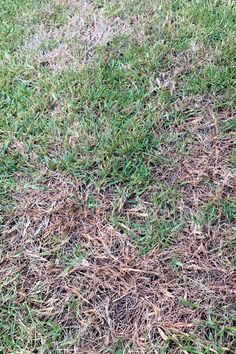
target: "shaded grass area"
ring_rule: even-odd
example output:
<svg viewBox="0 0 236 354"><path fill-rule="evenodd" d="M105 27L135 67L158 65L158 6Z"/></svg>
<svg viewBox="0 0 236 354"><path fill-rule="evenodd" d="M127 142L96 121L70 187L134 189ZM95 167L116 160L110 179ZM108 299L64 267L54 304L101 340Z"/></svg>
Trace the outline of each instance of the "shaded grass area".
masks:
<svg viewBox="0 0 236 354"><path fill-rule="evenodd" d="M236 332L235 319L235 119L235 5L229 1L112 1L62 1L39 2L20 0L2 4L1 61L0 183L1 191L1 300L0 347L3 352L157 353L234 353Z"/></svg>

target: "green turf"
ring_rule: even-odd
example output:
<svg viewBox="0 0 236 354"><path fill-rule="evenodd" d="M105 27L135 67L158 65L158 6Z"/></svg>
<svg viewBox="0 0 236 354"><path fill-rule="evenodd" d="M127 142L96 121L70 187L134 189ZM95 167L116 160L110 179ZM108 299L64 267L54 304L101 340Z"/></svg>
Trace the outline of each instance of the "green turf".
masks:
<svg viewBox="0 0 236 354"><path fill-rule="evenodd" d="M200 97L209 99L216 113L233 110L236 102L235 89L235 55L236 7L233 1L189 1L185 0L143 1L94 1L94 8L104 8L104 13L111 22L115 16L120 16L131 28L139 16L141 23L135 32L143 31L140 37L126 33L118 33L105 44L99 44L85 65L79 66L82 45L72 53L77 63L60 71L53 70L48 63L38 63L37 58L39 54L60 48L61 42L58 38L43 38L36 49L29 49L29 43L42 25L47 29L62 30L77 10L62 2L23 0L0 2L1 31L0 39L1 64L0 77L0 174L1 222L14 206L14 193L19 187L19 175L29 180L29 186L37 185L55 171L77 179L83 184L96 187L101 191L112 191L116 197L109 219L112 225L122 232L127 232L136 243L140 254L145 254L156 248L169 248L183 228L194 221L202 228L224 223L232 233L236 206L233 196L222 196L202 202L198 210L181 210L182 186L180 181L171 180L171 175L164 181L160 180L160 174L171 169L178 170L182 160L188 159L197 137L195 133L182 128L196 112L201 112L201 107L180 105L180 101L193 101ZM17 304L10 284L8 292L2 291L0 351L16 353L36 350L41 353L61 353L73 339L64 336L62 329L58 324L36 317L35 310L26 304ZM225 332L230 336L235 336L235 328L228 319L222 319L218 321L206 320L207 344L196 346L194 338L171 339L160 349L160 353L171 353L173 341L185 353L224 353L223 337ZM218 125L222 139L235 132L235 118L233 112L229 120ZM77 249L69 259L65 259L65 275L84 257L83 250ZM125 202L134 207L145 205L144 215L138 216L129 215L122 209ZM80 312L80 304L72 301L68 306L68 310ZM229 153L231 164L235 172L235 145ZM114 349L113 353L126 353L121 340ZM96 211L96 201L91 193L88 206ZM64 41L72 49L76 39L72 37ZM178 269L181 263L177 257L173 266Z"/></svg>

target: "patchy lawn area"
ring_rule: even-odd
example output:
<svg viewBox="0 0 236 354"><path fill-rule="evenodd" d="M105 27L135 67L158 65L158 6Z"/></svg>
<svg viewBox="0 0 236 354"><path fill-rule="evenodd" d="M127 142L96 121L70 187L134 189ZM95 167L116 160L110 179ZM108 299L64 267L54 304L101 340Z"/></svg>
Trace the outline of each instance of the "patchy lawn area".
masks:
<svg viewBox="0 0 236 354"><path fill-rule="evenodd" d="M0 63L1 110L0 125L0 280L0 353L33 353L188 354L235 353L236 343L236 126L236 4L229 0L40 0L12 0L1 2Z"/></svg>

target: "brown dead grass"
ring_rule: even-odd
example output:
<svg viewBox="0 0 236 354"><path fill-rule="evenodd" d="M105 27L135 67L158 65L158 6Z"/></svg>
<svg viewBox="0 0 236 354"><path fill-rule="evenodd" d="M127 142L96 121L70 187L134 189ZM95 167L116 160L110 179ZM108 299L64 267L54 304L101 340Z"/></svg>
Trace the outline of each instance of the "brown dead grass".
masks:
<svg viewBox="0 0 236 354"><path fill-rule="evenodd" d="M194 333L203 349L206 345L206 332L200 330L209 313L221 313L224 305L229 306L228 311L235 314L236 275L227 262L229 251L227 247L230 235L224 223L207 228L199 228L192 222L179 235L173 246L166 250L155 250L145 256L140 256L132 239L126 234L118 232L108 221L108 216L114 201L114 194L102 194L60 175L55 175L35 189L23 189L16 195L17 207L13 215L7 217L3 237L4 245L3 258L1 264L1 280L3 288L8 286L8 279L17 274L21 274L16 288L18 303L27 302L29 307L37 308L38 317L53 320L60 324L68 335L79 334L79 340L67 352L94 353L103 352L104 348L112 348L120 337L125 341L129 353L153 353L155 343L162 343L168 340L172 342L172 353L180 353L178 343L180 338ZM211 154L211 164L207 153L204 161L189 172L186 177L181 176L192 189L193 196L198 192L199 176L204 176L205 172L196 174L196 169L214 167L216 175L221 177L222 186L228 187L229 181L226 172L215 167L216 156ZM73 256L73 252L79 246L85 256L70 267L65 260ZM73 297L80 303L80 315L72 309L68 312L68 305ZM91 191L96 197L96 209L91 209L88 202ZM182 264L176 268L172 265L176 256ZM229 347L233 346L229 338L225 338L225 345ZM186 299L194 304L194 308L185 305ZM37 300L37 293L40 292L42 300ZM214 148L220 148L218 144L211 143ZM189 201L193 198L188 190ZM196 120L190 124L196 124ZM131 213L135 212L131 207Z"/></svg>
<svg viewBox="0 0 236 354"><path fill-rule="evenodd" d="M210 200L216 200L223 197L235 197L235 175L231 165L230 156L234 149L235 143L235 132L230 131L226 134L222 132L222 127L227 120L234 119L229 111L218 112L214 110L211 101L202 99L186 102L182 101L179 107L175 107L184 113L189 112L190 116L188 120L182 123L178 123L170 128L164 128L167 134L177 134L178 138L163 152L163 156L171 163L165 164L156 170L156 176L158 180L164 181L173 186L179 186L184 198L185 207L188 207L190 212L197 212L202 205ZM186 154L181 153L178 145L178 139L185 142L184 150ZM195 110L194 116L191 116L191 110ZM198 110L199 114L195 115Z"/></svg>
<svg viewBox="0 0 236 354"><path fill-rule="evenodd" d="M202 97L193 101L181 101L176 109L186 112L194 107L195 114L189 117L188 121L166 128L163 121L162 134L179 133L188 144L187 154L180 154L175 143L169 145L163 152L170 164L159 167L155 170L157 182L162 181L180 190L182 198L178 207L180 213L188 215L186 227L179 233L175 243L166 250L156 249L144 256L139 256L137 247L128 233L122 233L115 229L109 221L109 216L116 201L114 193L105 192L101 193L72 179L56 174L33 190L23 187L16 196L17 208L13 214L6 216L5 230L2 239L4 247L0 273L3 289L8 287L9 279L19 274L16 288L18 303L27 302L28 306L36 309L39 318L50 319L60 324L68 336L77 334L80 338L67 352L92 353L102 352L108 348L113 348L118 339L122 338L126 342L127 353L153 353L166 341L172 342L172 353L182 353L179 343L183 337L190 338L194 334L200 348L204 349L208 344L207 330L202 327L210 314L221 317L229 313L233 318L236 314L236 274L231 264L232 252L230 245L232 230L224 219L212 225L200 225L190 217L198 215L205 203L223 198L235 198L236 182L230 164L229 157L234 145L235 133L230 131L223 135L221 126L231 118L231 111L215 112L211 101ZM144 194L143 201L145 207L140 209L127 205L123 211L135 220L142 217L152 205L148 197ZM72 307L68 312L68 305L74 297L80 304L80 315ZM225 334L224 346L233 351L236 343ZM84 256L72 263L67 260L74 260L74 253L78 246ZM89 207L89 199L91 192L96 200L96 209ZM24 148L16 141L16 147L24 154ZM186 307L186 300L193 305ZM36 300L39 292L42 300ZM178 266L173 264L178 259Z"/></svg>
<svg viewBox="0 0 236 354"><path fill-rule="evenodd" d="M67 24L54 28L48 27L43 24L36 28L35 32L28 40L25 47L29 50L37 52L36 64L42 65L50 67L52 70L60 72L71 67L81 67L86 63L93 58L96 47L103 45L117 36L131 33L131 28L129 24L118 17L108 19L105 15L103 9L95 9L91 2L84 0L76 1L59 1L60 4L66 5L74 9L74 14L68 20ZM50 39L59 44L54 48L49 50L43 51L38 50L43 43L47 43ZM48 11L53 11L53 9L48 9Z"/></svg>

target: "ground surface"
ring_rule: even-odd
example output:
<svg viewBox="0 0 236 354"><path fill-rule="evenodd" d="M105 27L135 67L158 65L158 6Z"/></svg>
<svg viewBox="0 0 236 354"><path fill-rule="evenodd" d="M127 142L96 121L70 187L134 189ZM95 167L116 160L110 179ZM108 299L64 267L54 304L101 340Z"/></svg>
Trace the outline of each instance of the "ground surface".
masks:
<svg viewBox="0 0 236 354"><path fill-rule="evenodd" d="M179 0L41 0L2 0L1 4L0 139L1 257L0 353L195 353L236 353L236 291L235 178L236 156L235 148L236 58L236 7L234 1L201 0L197 1Z"/></svg>

